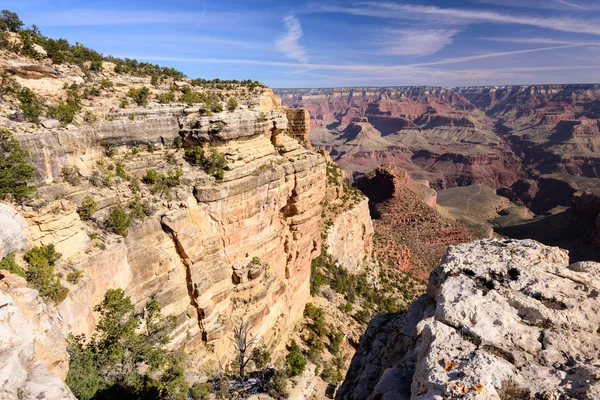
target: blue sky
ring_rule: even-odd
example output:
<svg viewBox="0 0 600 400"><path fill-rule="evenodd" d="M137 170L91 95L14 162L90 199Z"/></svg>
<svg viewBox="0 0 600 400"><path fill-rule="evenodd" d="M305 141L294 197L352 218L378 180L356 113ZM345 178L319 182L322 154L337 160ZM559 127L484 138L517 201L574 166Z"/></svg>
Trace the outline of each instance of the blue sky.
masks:
<svg viewBox="0 0 600 400"><path fill-rule="evenodd" d="M78 1L56 0L2 0L1 7L17 12L26 23L38 25L46 36L63 37L72 42L78 41L105 54L133 58L178 68L191 77L234 79L257 79L273 87L312 87L422 85L459 86L546 83L600 83L600 0L490 0L324 1L257 0L191 1L94 0Z"/></svg>

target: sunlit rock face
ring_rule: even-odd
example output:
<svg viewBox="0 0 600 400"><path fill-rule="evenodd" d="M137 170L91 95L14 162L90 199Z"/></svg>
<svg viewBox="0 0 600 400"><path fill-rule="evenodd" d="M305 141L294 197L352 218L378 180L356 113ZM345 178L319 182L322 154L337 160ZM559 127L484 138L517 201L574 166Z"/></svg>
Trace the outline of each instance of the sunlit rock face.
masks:
<svg viewBox="0 0 600 400"><path fill-rule="evenodd" d="M447 397L500 399L515 395L548 398L598 398L600 391L598 380L589 378L597 375L598 353L597 327L600 320L597 313L600 278L600 263L582 262L569 265L568 253L555 247L548 247L531 240L483 240L451 247L438 269L431 275L427 294L413 304L407 313L378 316L370 324L353 360L345 381L337 395L337 399L423 399Z"/></svg>

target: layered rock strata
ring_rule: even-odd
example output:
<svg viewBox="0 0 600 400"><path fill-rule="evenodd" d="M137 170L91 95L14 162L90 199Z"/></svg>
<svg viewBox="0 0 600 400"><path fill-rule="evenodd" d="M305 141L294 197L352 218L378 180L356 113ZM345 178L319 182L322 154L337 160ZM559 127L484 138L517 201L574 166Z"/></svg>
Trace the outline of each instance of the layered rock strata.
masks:
<svg viewBox="0 0 600 400"><path fill-rule="evenodd" d="M107 289L123 288L139 308L152 298L162 303L165 314L177 316L177 325L172 344L187 350L202 349L218 360L232 357L231 328L242 320L250 321L252 333L273 344L283 347L287 330L299 319L309 298L310 262L321 253L323 219L321 207L327 191L325 158L302 145L292 137L285 112L269 92L258 101L262 108L246 109L207 116L198 108L153 113L145 119L121 120L72 130L56 129L34 134L20 134L16 137L30 153L39 175L41 201L21 208L20 213L27 222L26 235L33 245L53 244L63 255L58 268L67 272L77 268L85 273L82 281L76 285L64 283L70 290L69 297L58 306L65 332L90 334L98 321L92 307L100 302ZM347 210L330 228L335 232L328 243L331 252L343 254L345 263L355 271L363 261L370 260L373 233L367 205L365 200L360 206ZM117 178L109 185L94 186L87 181L116 160L133 180L141 178L148 168L164 172L178 165L184 171L181 185L172 189L170 195L154 195L144 186L135 193L130 182ZM98 229L112 207L127 207L130 201L149 199L153 209L152 215L131 226L125 239ZM183 151L168 150L176 137L180 137L186 146L203 146L207 153L218 151L225 155L227 162L222 182L182 160ZM76 210L86 194L95 199L99 207L91 222L82 222ZM80 182L69 184L60 180L63 166L76 166L81 176ZM297 125L295 134L306 136ZM112 159L106 156L108 147Z"/></svg>
<svg viewBox="0 0 600 400"><path fill-rule="evenodd" d="M383 398L406 399L460 398L471 399L540 398L598 398L600 394L597 329L600 322L597 312L600 283L600 263L582 262L569 265L568 254L557 248L544 246L531 240L483 240L451 247L438 269L431 275L427 294L414 303L407 313L377 316L371 323L353 359L345 381L335 398L342 399L370 399Z"/></svg>

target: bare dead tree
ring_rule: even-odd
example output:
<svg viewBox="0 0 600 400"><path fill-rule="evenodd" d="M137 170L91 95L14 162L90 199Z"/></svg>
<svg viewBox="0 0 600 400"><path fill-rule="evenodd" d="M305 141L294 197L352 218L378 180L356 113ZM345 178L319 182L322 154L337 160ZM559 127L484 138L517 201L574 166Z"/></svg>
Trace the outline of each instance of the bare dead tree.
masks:
<svg viewBox="0 0 600 400"><path fill-rule="evenodd" d="M250 328L248 321L241 321L240 324L234 327L234 345L238 353L239 371L239 376L243 379L245 375L245 368L251 359L250 352L251 347L254 346L257 341L257 335L251 337Z"/></svg>

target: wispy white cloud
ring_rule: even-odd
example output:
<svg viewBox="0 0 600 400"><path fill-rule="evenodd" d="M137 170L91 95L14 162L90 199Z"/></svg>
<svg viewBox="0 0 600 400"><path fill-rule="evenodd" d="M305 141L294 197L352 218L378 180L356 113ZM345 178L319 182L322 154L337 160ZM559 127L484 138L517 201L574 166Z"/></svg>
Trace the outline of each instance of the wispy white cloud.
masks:
<svg viewBox="0 0 600 400"><path fill-rule="evenodd" d="M439 51L453 42L453 38L458 32L457 30L441 29L431 29L421 30L417 29L395 30L384 30L381 35L381 39L374 43L379 49L378 54L394 56L423 56L433 54Z"/></svg>
<svg viewBox="0 0 600 400"><path fill-rule="evenodd" d="M299 39L303 36L303 31L299 20L293 16L285 16L284 21L287 33L275 41L275 44L278 50L284 53L288 57L301 63L308 63L308 58L305 50L299 43Z"/></svg>
<svg viewBox="0 0 600 400"><path fill-rule="evenodd" d="M405 4L400 4L388 2L367 2L348 7L332 6L319 6L313 7L312 11L336 12L383 18L406 19L422 19L425 15L438 22L466 24L475 23L489 23L522 25L566 32L600 35L600 19L581 19L566 17L540 17L516 15L483 10L451 8L443 8L435 6L428 6Z"/></svg>
<svg viewBox="0 0 600 400"><path fill-rule="evenodd" d="M600 46L600 42L592 42L571 40L537 37L529 38L501 37L485 37L480 39L488 41L499 42L513 43L524 44L546 44L567 45L590 46Z"/></svg>
<svg viewBox="0 0 600 400"><path fill-rule="evenodd" d="M556 2L565 5L582 10L586 10L586 8L575 3L563 0L553 0Z"/></svg>
<svg viewBox="0 0 600 400"><path fill-rule="evenodd" d="M448 58L433 62L414 64L410 65L415 67L461 63L484 59L494 58L498 58L523 54L547 51L553 51L570 48L586 46L586 44L568 44L570 45L555 46L513 51L499 52L489 53L462 57Z"/></svg>
<svg viewBox="0 0 600 400"><path fill-rule="evenodd" d="M543 10L568 10L570 9L574 11L581 10L581 11L593 9L599 9L593 5L579 1L576 3L572 1L558 0L549 0L545 1L535 0L471 0L471 1L482 4L489 4L507 7L516 7Z"/></svg>

